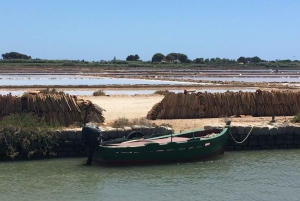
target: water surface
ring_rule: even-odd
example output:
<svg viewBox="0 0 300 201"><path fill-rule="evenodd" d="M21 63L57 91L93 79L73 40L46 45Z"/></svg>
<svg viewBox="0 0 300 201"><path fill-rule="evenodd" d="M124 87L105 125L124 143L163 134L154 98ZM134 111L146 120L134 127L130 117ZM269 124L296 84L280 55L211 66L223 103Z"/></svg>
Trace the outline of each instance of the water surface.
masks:
<svg viewBox="0 0 300 201"><path fill-rule="evenodd" d="M141 94L146 95L153 94L153 93L158 90L105 90L104 88L103 92L104 91L106 95L130 95ZM87 96L93 95L93 92L97 90L94 89L88 89L84 90L63 90L66 94L75 95L83 95ZM247 92L253 92L257 91L254 89L250 89L232 90L220 90L208 89L206 90L197 90L194 92L198 93L196 92L222 93L223 93L227 91L236 92L240 91ZM6 95L10 93L12 94L10 95L16 96L24 94L27 90L11 90L7 91L0 91L0 95ZM168 91L178 93L180 92L184 92L183 88L182 90L170 90Z"/></svg>
<svg viewBox="0 0 300 201"><path fill-rule="evenodd" d="M185 200L256 200L299 200L300 173L298 169L300 165L300 150L277 150L269 151L226 152L225 155L209 160L200 162L164 165L121 167L103 166L94 163L91 167L84 165L87 159L83 158L53 159L49 160L4 163L0 163L0 187L1 201L18 200L63 200L68 201L85 200L89 201L96 200L112 201L135 200L151 201L156 200L176 200L180 201Z"/></svg>

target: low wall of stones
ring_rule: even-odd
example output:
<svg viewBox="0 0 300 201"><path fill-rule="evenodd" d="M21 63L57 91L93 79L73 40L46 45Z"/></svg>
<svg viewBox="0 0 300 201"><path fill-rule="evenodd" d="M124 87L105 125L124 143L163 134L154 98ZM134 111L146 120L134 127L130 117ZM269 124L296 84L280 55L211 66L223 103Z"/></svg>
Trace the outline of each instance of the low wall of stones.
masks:
<svg viewBox="0 0 300 201"><path fill-rule="evenodd" d="M281 149L293 149L300 148L300 127L288 126L282 127L276 127L272 128L266 127L231 127L229 130L229 135L228 140L227 151L253 150L258 150ZM245 141L242 143L237 143L234 140L234 139L239 142ZM248 134L250 136L244 141Z"/></svg>
<svg viewBox="0 0 300 201"><path fill-rule="evenodd" d="M300 127L289 126L272 128L266 127L244 127L238 126L236 127L230 127L229 130L228 142L227 147L227 151L257 150L282 149L295 149L300 148ZM85 157L86 153L84 144L82 140L82 128L77 128L75 129L70 129L62 131L57 131L58 139L58 145L55 150L56 154L54 157ZM111 128L101 129L105 140L109 140L118 138L125 137L132 131L139 131L143 133L148 135L158 133L170 134L173 131L164 127L154 128L145 127L141 126L134 126L133 128L129 127L122 129ZM6 156L0 156L0 160L8 160ZM243 143L236 143L235 141L239 142L244 141Z"/></svg>
<svg viewBox="0 0 300 201"><path fill-rule="evenodd" d="M246 127L238 126L236 127L230 127L229 130L228 142L227 147L227 151L257 150L282 149L295 149L300 148L300 127L289 126L269 128L270 127ZM59 133L59 140L57 150L57 157L87 156L84 150L84 145L81 140L82 138L81 129L73 129L71 130L66 130ZM131 128L129 127L122 129L108 128L102 131L105 140L113 139L117 138L126 137L130 132L135 131L140 131L145 134L157 133L157 131L152 128L146 127L135 127ZM169 131L161 130L160 132L171 132ZM244 141L243 143L236 143L235 141L239 142ZM248 137L245 141L245 139L248 135Z"/></svg>
<svg viewBox="0 0 300 201"><path fill-rule="evenodd" d="M70 129L62 131L57 131L58 137L58 145L55 150L57 154L57 157L75 157L86 156L85 148L84 144L82 140L82 130L81 128L78 128L74 129ZM114 128L108 127L104 129L100 128L101 131L103 135L103 139L106 140L114 140L112 139L127 137L127 135L133 131L139 131L146 135L156 134L157 133L170 134L173 132L170 128L162 127L152 127L154 128L143 126L135 126L131 127L119 128Z"/></svg>

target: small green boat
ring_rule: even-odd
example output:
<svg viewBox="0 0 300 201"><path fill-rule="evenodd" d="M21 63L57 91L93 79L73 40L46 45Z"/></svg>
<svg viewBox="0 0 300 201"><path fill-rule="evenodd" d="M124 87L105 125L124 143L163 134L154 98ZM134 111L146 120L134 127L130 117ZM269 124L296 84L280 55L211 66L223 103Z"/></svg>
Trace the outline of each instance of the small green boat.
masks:
<svg viewBox="0 0 300 201"><path fill-rule="evenodd" d="M96 141L91 138L87 131L82 132L86 143L86 147L88 151L88 165L93 161L99 161L106 164L135 164L156 163L177 162L197 160L217 155L224 153L227 142L228 134L228 128L231 122L228 122L224 128L218 128L207 130L202 129L189 131L157 137L145 139L144 138L126 141L118 143L113 142L109 143L99 143L99 137Z"/></svg>

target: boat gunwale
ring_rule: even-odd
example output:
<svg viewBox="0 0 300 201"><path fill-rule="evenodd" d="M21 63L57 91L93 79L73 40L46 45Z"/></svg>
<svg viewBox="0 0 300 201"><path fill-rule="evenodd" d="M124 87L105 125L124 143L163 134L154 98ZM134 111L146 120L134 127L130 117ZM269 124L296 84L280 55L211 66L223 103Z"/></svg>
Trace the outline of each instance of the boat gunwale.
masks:
<svg viewBox="0 0 300 201"><path fill-rule="evenodd" d="M211 137L209 137L203 138L199 137L185 138L187 139L186 141L176 142L173 143L179 143L181 144L184 143L190 143L188 140L190 139L200 139L199 142L204 141L212 140L220 137L226 133L228 129L229 128L225 127L219 133ZM152 140L168 138L175 137L186 134L192 133L196 131L198 132L201 131L209 131L204 129L200 129L198 130L186 131L181 133L171 134L157 137L144 139L147 140ZM148 144L152 144L152 142L149 142L149 143L145 143L141 145L137 146L119 146L119 144L114 145L110 146L112 144L109 144L99 145L99 148L104 149L102 148L113 149L123 148L121 149L127 148L131 148L144 147ZM161 143L153 142L153 144L157 144L161 146L164 146L171 142L163 143ZM119 143L122 144L130 144L130 141L125 141L125 143ZM213 130L217 130L215 129L210 129ZM137 141L142 140L140 139ZM136 141L137 140L133 140L134 141ZM212 134L211 132L210 134Z"/></svg>

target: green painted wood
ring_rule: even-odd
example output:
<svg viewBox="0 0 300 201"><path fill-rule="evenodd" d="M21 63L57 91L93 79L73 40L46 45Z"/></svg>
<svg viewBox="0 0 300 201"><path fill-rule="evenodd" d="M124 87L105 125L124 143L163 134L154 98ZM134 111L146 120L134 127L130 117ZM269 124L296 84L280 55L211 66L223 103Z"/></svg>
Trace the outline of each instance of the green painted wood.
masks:
<svg viewBox="0 0 300 201"><path fill-rule="evenodd" d="M106 145L97 147L93 155L93 160L97 160L106 163L131 163L129 164L141 163L164 162L194 160L207 157L218 154L223 153L225 147L227 143L228 133L228 128L224 128L220 133L213 137L207 138L201 138L197 136L199 136L215 132L217 130L194 130L192 131L174 134L172 136L180 137L184 137L188 136L187 141L181 142L171 142L170 135L158 137L153 139L169 138L170 142L165 144L151 143L144 144L144 145L135 147L113 146ZM197 137L190 137L195 136Z"/></svg>

